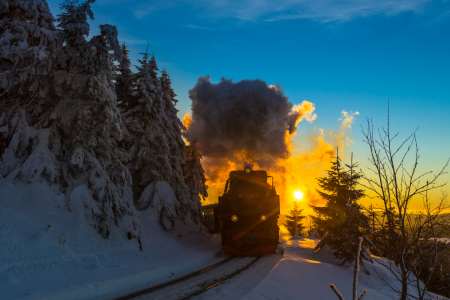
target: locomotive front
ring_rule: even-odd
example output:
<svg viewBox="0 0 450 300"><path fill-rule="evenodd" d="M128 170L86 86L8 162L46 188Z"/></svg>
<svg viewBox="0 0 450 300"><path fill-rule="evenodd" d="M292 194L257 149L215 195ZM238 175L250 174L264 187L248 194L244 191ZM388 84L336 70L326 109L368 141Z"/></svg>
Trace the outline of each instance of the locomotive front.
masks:
<svg viewBox="0 0 450 300"><path fill-rule="evenodd" d="M280 203L279 198L273 186L267 183L269 177L265 171L260 170L254 171L250 168L245 168L245 171L232 171L226 184L224 195L219 198L218 206L215 210L216 220L221 222L222 248L226 254L237 255L259 255L275 253L279 239L279 229L277 222L280 211Z"/></svg>

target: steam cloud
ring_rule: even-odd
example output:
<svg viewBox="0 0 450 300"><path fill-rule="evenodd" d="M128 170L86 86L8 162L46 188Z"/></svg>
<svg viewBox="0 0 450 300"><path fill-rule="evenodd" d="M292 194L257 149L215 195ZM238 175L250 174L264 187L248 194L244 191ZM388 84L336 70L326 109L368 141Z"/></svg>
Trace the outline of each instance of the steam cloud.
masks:
<svg viewBox="0 0 450 300"><path fill-rule="evenodd" d="M277 159L286 159L290 157L289 142L290 138L297 129L297 123L304 118L310 121L315 120L314 104L306 101L299 105L294 106L279 86L269 86L265 81L257 79L253 80L249 79L235 82L231 79L222 78L218 84L211 83L209 76L200 76L195 86L189 92L189 96L192 101L192 116L185 116L184 123L187 129L183 134L187 141L195 145L204 156L214 160L217 168L222 168L227 161L233 162L240 165L245 162L258 164L261 169L269 169L276 166Z"/></svg>

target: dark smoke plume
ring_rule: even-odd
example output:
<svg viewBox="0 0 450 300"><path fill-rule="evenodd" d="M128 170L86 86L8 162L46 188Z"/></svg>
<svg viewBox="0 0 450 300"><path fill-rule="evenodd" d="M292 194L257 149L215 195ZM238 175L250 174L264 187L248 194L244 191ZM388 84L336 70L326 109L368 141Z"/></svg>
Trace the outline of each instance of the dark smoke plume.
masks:
<svg viewBox="0 0 450 300"><path fill-rule="evenodd" d="M280 88L273 86L268 86L265 81L258 79L235 82L231 79L222 78L218 84L211 83L209 76L200 76L195 86L189 92L189 96L192 101L192 119L188 122L184 137L200 151L205 156L213 159L222 165L226 164L226 160L241 164L245 162L258 164L261 169L268 169L275 166L277 159L287 159L290 155L288 136L293 134L297 129L296 125L304 116L311 121L316 117L310 115L314 109L313 104L306 101L300 106L294 106Z"/></svg>

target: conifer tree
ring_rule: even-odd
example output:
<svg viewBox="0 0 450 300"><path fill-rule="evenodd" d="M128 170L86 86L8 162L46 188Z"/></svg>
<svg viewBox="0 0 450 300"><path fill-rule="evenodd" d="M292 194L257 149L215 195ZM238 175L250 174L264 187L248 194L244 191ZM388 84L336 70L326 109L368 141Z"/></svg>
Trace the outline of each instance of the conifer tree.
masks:
<svg viewBox="0 0 450 300"><path fill-rule="evenodd" d="M79 0L66 0L60 5L60 9L64 12L58 15L57 21L59 22L58 27L62 29L64 33L65 41L69 47L79 47L87 43L86 38L89 34L90 28L88 21L88 17L92 20L94 19L94 15L91 9L91 4L95 2L95 0L87 0L80 4L79 5Z"/></svg>
<svg viewBox="0 0 450 300"><path fill-rule="evenodd" d="M168 74L165 69L162 70L160 79L163 90L170 98L174 105L178 103L178 101L175 97L177 96L174 91L172 87L172 83L170 78ZM179 127L182 128L184 128L184 126Z"/></svg>
<svg viewBox="0 0 450 300"><path fill-rule="evenodd" d="M70 197L71 201L80 201L80 193L91 195L84 204L91 214L93 224L100 234L106 238L110 235L112 225L123 227L129 232L128 236L139 237L139 224L136 218L131 193L131 176L124 164L129 160L127 153L117 146L122 137L124 128L117 106L113 83L114 75L109 51L114 51L115 59L121 59L120 47L117 38L117 29L110 25L100 25L101 34L87 41L85 37L89 34L88 15L92 20L93 16L90 5L94 0L88 0L80 4L76 1L66 1L60 7L65 11L58 16L59 26L64 32L66 60L67 67L57 71L56 92L62 98L54 112L57 129L62 141L71 178L83 184L74 187Z"/></svg>
<svg viewBox="0 0 450 300"><path fill-rule="evenodd" d="M363 190L356 189L358 181L361 177L360 173L354 171L358 165L353 163L345 166L349 169L347 171L342 167L340 158L337 156L327 176L318 179L320 190L317 190L321 197L326 200L326 205L322 207L316 206L311 206L318 216L311 216L316 226L316 233L321 239L315 249L318 250L328 245L330 252L343 263L350 263L355 260L354 253L356 253L358 246L356 242L359 237L363 237L370 231L369 220L361 211L361 207L357 204L358 200L364 196ZM371 260L370 256L363 250L360 260L363 268L367 273L362 260Z"/></svg>
<svg viewBox="0 0 450 300"><path fill-rule="evenodd" d="M299 209L297 201L296 202L295 200L293 209L289 211L289 215L286 216L286 220L283 224L288 230L291 235L291 236L295 236L296 230L298 230L299 235L302 235L303 230L307 227L303 225L303 220L306 216L302 216L302 213L303 209Z"/></svg>
<svg viewBox="0 0 450 300"><path fill-rule="evenodd" d="M201 207L200 196L204 200L208 195L207 190L208 186L206 184L207 179L204 174L204 170L201 163L202 156L196 149L194 145L190 145L186 147L186 160L182 167L185 180L186 183L189 188L190 198L193 203L198 203L199 210L201 211Z"/></svg>
<svg viewBox="0 0 450 300"><path fill-rule="evenodd" d="M171 80L164 69L160 78L157 74L158 69L155 57L146 51L143 55L143 59L138 60L137 74L133 75L134 82L131 88L131 80L124 80L122 74L128 74L128 65L126 48L122 46L123 59L119 69L124 70L118 75L119 95L123 95L121 102L122 115L129 134L122 144L129 154L131 159L128 166L133 179L132 189L135 205L140 209L145 209L151 206L159 216L159 222L165 229L171 229L176 219L184 220L189 216L195 223L199 222L201 214L201 207L199 199L191 197L189 188L185 182L182 166L185 162L185 144L181 137L181 130L183 126L177 115L175 94L171 86ZM168 189L169 186L173 193L174 199L164 198L168 201L162 201L158 195L165 193L161 189ZM164 182L168 184L161 184L157 182Z"/></svg>
<svg viewBox="0 0 450 300"><path fill-rule="evenodd" d="M31 0L29 1L8 0L0 2L0 158L0 175L7 176L12 173L22 164L30 157L30 151L36 148L39 141L47 137L40 137L37 128L48 127L46 119L49 114L49 107L54 106L54 100L51 96L53 92L51 84L54 73L53 60L61 48L63 42L60 34L53 24L54 18L50 11L46 1ZM30 167L22 171L21 175L25 180L34 181L29 177L40 178L42 173L46 173L49 181L58 181L54 166L48 166L47 170L40 168L33 167L29 160ZM48 155L41 155L47 159Z"/></svg>
<svg viewBox="0 0 450 300"><path fill-rule="evenodd" d="M89 33L88 17L93 17L90 5L93 1L89 0L80 4L76 1L66 1L61 6L64 12L58 17L60 32L56 31L49 22L54 20L45 1L9 1L12 19L18 18L26 20L24 24L17 23L16 29L24 33L28 22L34 25L32 34L25 34L22 40L12 38L10 46L15 49L22 48L29 53L33 53L36 65L47 62L35 72L18 74L22 81L7 87L5 97L16 95L16 107L9 107L9 114L2 114L2 132L7 132L2 157L1 171L8 181L27 183L46 182L62 192L67 196L69 211L75 207L83 207L87 218L100 234L105 238L109 237L112 226L118 226L125 230L125 235L139 237L139 220L136 218L131 196L131 177L124 164L128 159L128 154L116 146L124 134L119 112L116 107L110 51L114 51L116 57L121 57L118 51L117 31L114 26L100 25L101 34L87 41L86 37ZM23 5L23 15L17 15L17 5ZM36 93L32 98L19 91L31 92ZM35 63L31 61L23 61L32 69ZM20 53L15 60L19 62L25 55ZM2 104L10 102L8 98Z"/></svg>
<svg viewBox="0 0 450 300"><path fill-rule="evenodd" d="M116 80L115 89L117 97L117 105L123 110L127 110L127 106L131 105L133 94L135 90L135 76L131 70L131 63L129 57L129 51L123 42L121 49L122 55L122 59L120 60L116 70L115 69L116 73L115 82Z"/></svg>
<svg viewBox="0 0 450 300"><path fill-rule="evenodd" d="M375 246L371 248L371 252L376 255L390 259L396 263L402 258L394 256L397 252L394 245L396 245L389 238L393 237L397 239L401 239L400 221L398 215L398 213L392 205L388 209L383 212L382 216L382 220L379 225L377 229L373 231L371 240Z"/></svg>
<svg viewBox="0 0 450 300"><path fill-rule="evenodd" d="M371 205L366 209L369 218L370 220L372 233L373 232L376 230L375 224L375 220L377 217L376 211L375 210L373 206L373 204L369 204Z"/></svg>
<svg viewBox="0 0 450 300"><path fill-rule="evenodd" d="M183 175L183 171L182 167L186 160L186 146L181 136L181 130L186 129L177 115L178 111L175 107L175 105L178 101L175 97L177 96L172 87L171 79L165 69L162 70L160 80L163 93L165 117L164 121L165 123L165 132L170 150L170 156L171 166L174 171L171 180L173 188L179 202L188 209L191 219L196 223L200 222L201 214L201 203L199 197L192 197Z"/></svg>
<svg viewBox="0 0 450 300"><path fill-rule="evenodd" d="M187 213L187 207L176 200L172 201L156 201L155 198L158 193L157 182L164 181L172 188L174 172L171 164L170 149L166 132L167 117L165 115L163 93L160 81L157 75L157 67L155 58L146 51L136 67L139 72L135 75L136 83L136 89L130 102L123 110L123 115L130 136L125 146L130 155L131 160L128 166L133 179L132 189L135 203L140 209L144 209L152 205L159 215L159 222L165 229L171 229L176 219L184 219Z"/></svg>

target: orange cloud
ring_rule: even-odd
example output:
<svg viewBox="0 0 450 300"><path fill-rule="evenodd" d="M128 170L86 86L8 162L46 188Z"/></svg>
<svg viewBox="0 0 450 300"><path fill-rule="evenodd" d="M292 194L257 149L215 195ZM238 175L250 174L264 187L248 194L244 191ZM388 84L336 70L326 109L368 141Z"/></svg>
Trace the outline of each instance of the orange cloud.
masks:
<svg viewBox="0 0 450 300"><path fill-rule="evenodd" d="M187 128L185 129L189 128L189 127L192 122L192 116L188 113L186 113L183 118L183 122L182 120L183 125Z"/></svg>
<svg viewBox="0 0 450 300"><path fill-rule="evenodd" d="M297 123L304 119L311 123L316 119L317 115L313 113L315 109L315 107L314 103L305 100L300 104L295 105L292 109L293 111L298 112L300 113L300 117Z"/></svg>
<svg viewBox="0 0 450 300"><path fill-rule="evenodd" d="M351 129L351 124L354 123L355 119L356 119L355 116L359 115L359 112L351 112L349 113L344 110L342 110L342 117L338 120L342 121L341 128L341 129L345 130L347 129Z"/></svg>

